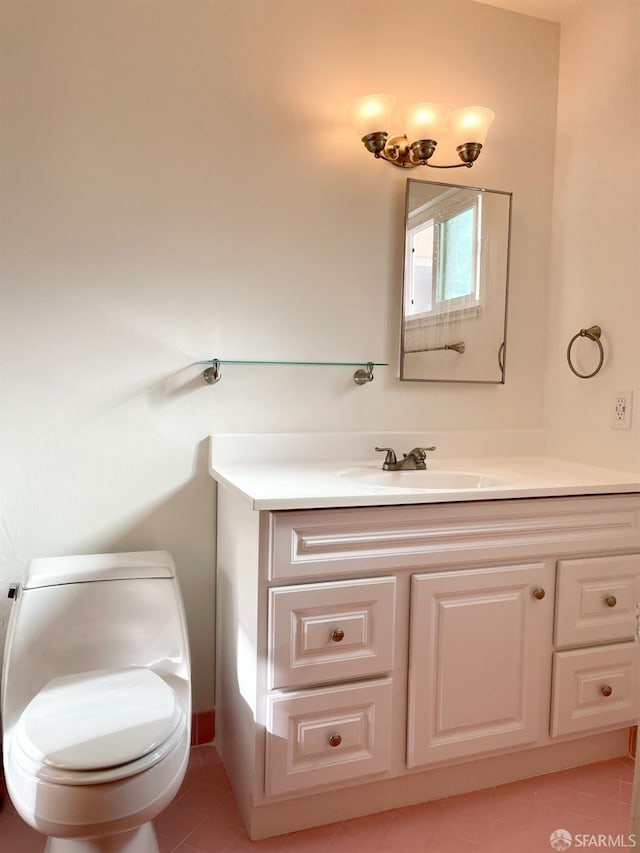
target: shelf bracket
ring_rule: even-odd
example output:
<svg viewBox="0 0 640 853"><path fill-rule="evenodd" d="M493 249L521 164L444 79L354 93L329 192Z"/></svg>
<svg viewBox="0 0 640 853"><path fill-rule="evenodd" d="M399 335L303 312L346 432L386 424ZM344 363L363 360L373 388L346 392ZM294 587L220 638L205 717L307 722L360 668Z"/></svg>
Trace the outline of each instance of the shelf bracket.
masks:
<svg viewBox="0 0 640 853"><path fill-rule="evenodd" d="M205 369L203 373L203 377L206 382L211 385L215 384L220 381L222 375L220 368L220 362L217 360L213 360L211 366Z"/></svg>
<svg viewBox="0 0 640 853"><path fill-rule="evenodd" d="M353 376L354 382L358 385L362 385L367 383L373 381L374 377L373 372L374 363L368 362L366 366L355 371Z"/></svg>

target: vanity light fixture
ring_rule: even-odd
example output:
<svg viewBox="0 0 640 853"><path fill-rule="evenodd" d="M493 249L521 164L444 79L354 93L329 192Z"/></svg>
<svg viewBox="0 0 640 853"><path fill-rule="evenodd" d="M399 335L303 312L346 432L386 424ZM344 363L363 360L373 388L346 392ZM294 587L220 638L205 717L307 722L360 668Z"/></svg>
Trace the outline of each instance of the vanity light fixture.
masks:
<svg viewBox="0 0 640 853"><path fill-rule="evenodd" d="M488 129L495 116L489 108L479 106L462 108L451 111L445 105L434 103L416 103L407 107L403 114L404 133L391 134L385 129L390 127L395 98L390 95L379 94L363 97L353 102L347 111L366 149L377 158L382 158L399 167L408 168L425 165L435 168L456 168L464 166L470 168L478 157L485 141ZM443 134L447 135L454 146L462 162L450 165L437 165L428 162L435 152L438 140Z"/></svg>

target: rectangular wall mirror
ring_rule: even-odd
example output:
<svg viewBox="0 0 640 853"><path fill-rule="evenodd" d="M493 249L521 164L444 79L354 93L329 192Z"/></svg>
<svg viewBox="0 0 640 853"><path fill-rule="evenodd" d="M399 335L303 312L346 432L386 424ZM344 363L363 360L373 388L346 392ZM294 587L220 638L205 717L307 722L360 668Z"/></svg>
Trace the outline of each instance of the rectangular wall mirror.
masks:
<svg viewBox="0 0 640 853"><path fill-rule="evenodd" d="M407 179L400 380L493 383L503 383L505 375L507 298L511 209L511 193L484 189Z"/></svg>

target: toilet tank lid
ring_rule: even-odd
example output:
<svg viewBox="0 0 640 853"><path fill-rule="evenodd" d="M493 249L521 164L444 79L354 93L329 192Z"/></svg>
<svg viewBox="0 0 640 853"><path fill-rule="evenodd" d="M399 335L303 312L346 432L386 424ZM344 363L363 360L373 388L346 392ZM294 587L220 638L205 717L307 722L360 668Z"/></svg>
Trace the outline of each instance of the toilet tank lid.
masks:
<svg viewBox="0 0 640 853"><path fill-rule="evenodd" d="M175 567L171 555L165 551L124 552L123 553L83 555L33 559L29 565L23 587L29 589L65 584L95 581L144 578L169 578L175 576Z"/></svg>

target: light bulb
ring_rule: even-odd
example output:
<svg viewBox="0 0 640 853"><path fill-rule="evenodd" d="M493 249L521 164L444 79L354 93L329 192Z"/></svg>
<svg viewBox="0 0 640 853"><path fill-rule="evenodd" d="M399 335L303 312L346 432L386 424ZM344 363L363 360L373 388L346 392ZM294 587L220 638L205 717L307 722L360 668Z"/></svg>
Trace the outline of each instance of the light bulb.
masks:
<svg viewBox="0 0 640 853"><path fill-rule="evenodd" d="M405 130L407 138L410 144L418 140L432 140L437 141L441 138L444 124L449 112L448 108L442 104L432 103L418 103L408 106L405 112Z"/></svg>
<svg viewBox="0 0 640 853"><path fill-rule="evenodd" d="M349 116L360 138L372 133L389 131L391 115L396 100L392 95L377 94L360 98L351 103L348 109Z"/></svg>
<svg viewBox="0 0 640 853"><path fill-rule="evenodd" d="M451 136L451 141L455 147L468 143L478 143L482 146L486 139L488 129L495 117L494 113L486 107L475 106L458 109L452 112L447 119L446 126Z"/></svg>

